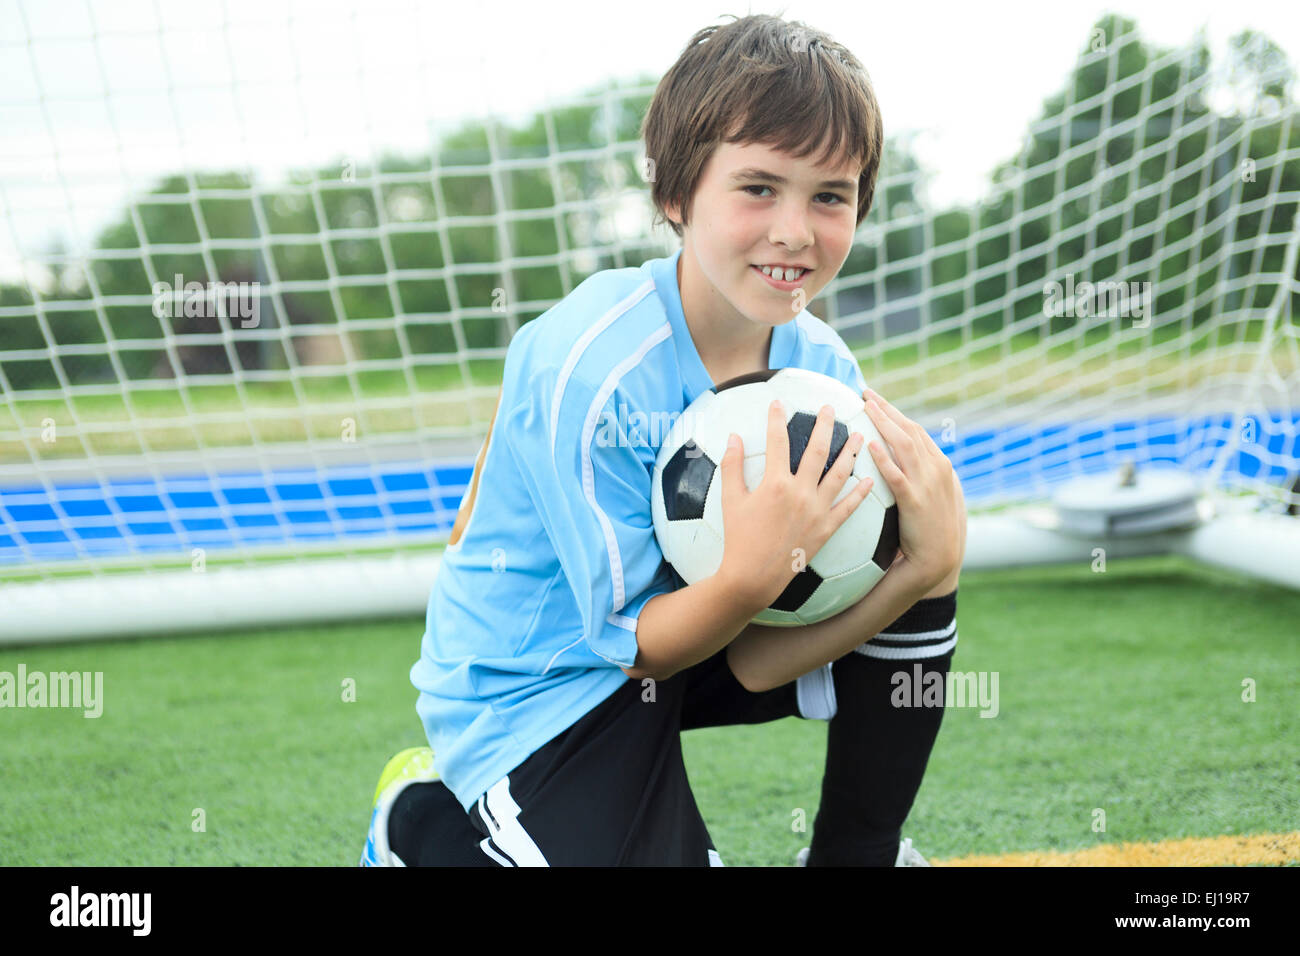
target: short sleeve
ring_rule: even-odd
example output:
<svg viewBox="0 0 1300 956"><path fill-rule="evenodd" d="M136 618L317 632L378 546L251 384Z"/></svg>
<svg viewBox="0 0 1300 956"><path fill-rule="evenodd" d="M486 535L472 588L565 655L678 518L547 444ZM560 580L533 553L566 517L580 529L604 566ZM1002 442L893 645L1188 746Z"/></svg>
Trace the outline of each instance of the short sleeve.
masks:
<svg viewBox="0 0 1300 956"><path fill-rule="evenodd" d="M866 390L867 384L865 379L856 360L852 362L851 378L853 379L852 387L854 387L856 392L860 395Z"/></svg>
<svg viewBox="0 0 1300 956"><path fill-rule="evenodd" d="M860 395L868 387L857 360L839 334L827 324L809 313L804 312L799 315L799 328L808 341L809 351L802 353L806 358L800 365L832 377L854 390L855 394Z"/></svg>
<svg viewBox="0 0 1300 956"><path fill-rule="evenodd" d="M574 377L561 378L555 369L544 369L532 374L505 420L505 437L575 598L587 646L602 659L622 667L634 666L637 653L636 628L640 611L653 596L672 591L676 586L654 535L650 501L653 460L648 449L635 447L619 423L617 389L610 385L600 390Z"/></svg>
<svg viewBox="0 0 1300 956"><path fill-rule="evenodd" d="M856 359L841 340L840 344L842 351L837 350L830 362L831 367L825 370L826 374L831 375L854 390L857 395L861 395L867 386L867 384Z"/></svg>

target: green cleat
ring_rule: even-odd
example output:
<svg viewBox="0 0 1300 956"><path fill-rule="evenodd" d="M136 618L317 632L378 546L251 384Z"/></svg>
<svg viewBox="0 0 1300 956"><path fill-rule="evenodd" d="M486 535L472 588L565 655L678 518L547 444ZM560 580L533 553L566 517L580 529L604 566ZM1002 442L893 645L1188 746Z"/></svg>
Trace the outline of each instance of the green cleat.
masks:
<svg viewBox="0 0 1300 956"><path fill-rule="evenodd" d="M391 758L382 771L375 792L367 840L360 861L359 866L403 866L407 865L389 848L388 833L389 812L397 798L410 784L440 779L433 769L433 751L427 746L406 749Z"/></svg>

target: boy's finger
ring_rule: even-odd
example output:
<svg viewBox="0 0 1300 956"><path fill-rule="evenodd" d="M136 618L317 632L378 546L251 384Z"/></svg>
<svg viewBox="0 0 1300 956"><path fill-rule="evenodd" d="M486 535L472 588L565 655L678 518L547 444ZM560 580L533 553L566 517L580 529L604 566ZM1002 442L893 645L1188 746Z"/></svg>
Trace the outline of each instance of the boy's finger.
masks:
<svg viewBox="0 0 1300 956"><path fill-rule="evenodd" d="M835 419L833 406L825 405L818 411L817 417L795 475L802 477L810 473L816 476L814 480L819 483L829 464L829 454Z"/></svg>
<svg viewBox="0 0 1300 956"><path fill-rule="evenodd" d="M905 416L891 405L877 393L867 387L862 394L868 401L866 409L871 414L870 402L874 400L887 417L915 439L919 438L922 445L933 455L943 455L942 451L926 429Z"/></svg>
<svg viewBox="0 0 1300 956"><path fill-rule="evenodd" d="M911 445L914 440L909 432L900 424L893 419L883 408L873 401L868 401L866 408L867 413L881 435L896 452Z"/></svg>
<svg viewBox="0 0 1300 956"><path fill-rule="evenodd" d="M862 478L850 493L832 507L832 514L836 528L843 524L870 492L875 480L869 476Z"/></svg>
<svg viewBox="0 0 1300 956"><path fill-rule="evenodd" d="M825 493L831 501L838 495L852 472L861 448L865 442L865 436L859 432L853 432L845 442L841 448L840 452L827 476L828 480L821 483L825 486ZM871 481L868 477L862 480Z"/></svg>
<svg viewBox="0 0 1300 956"><path fill-rule="evenodd" d="M747 492L743 478L743 465L744 459L743 442L739 435L733 434L729 435L727 448L723 456L721 464L722 486L724 501L729 501L742 496Z"/></svg>
<svg viewBox="0 0 1300 956"><path fill-rule="evenodd" d="M910 489L907 478L895 462L882 442L874 441L868 443L868 449L877 466L878 470L896 499L902 501L905 496L910 496Z"/></svg>
<svg viewBox="0 0 1300 956"><path fill-rule="evenodd" d="M765 462L764 477L781 474L780 469L788 468L789 456L789 440L787 432L787 424L783 407L779 400L774 400L769 406L766 458Z"/></svg>
<svg viewBox="0 0 1300 956"><path fill-rule="evenodd" d="M912 422L880 395L867 387L863 393L868 405L873 399L889 418L901 427L906 428Z"/></svg>

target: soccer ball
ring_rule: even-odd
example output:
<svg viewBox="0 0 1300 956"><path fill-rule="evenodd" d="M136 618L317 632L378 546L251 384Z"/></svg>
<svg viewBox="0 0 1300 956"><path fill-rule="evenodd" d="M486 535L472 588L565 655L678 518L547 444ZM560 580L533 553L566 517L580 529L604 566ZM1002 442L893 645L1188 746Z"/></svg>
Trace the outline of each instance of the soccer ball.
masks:
<svg viewBox="0 0 1300 956"><path fill-rule="evenodd" d="M796 472L821 407L828 404L836 410L830 452L822 474L826 474L852 432L861 432L866 439L836 503L862 479L873 478L872 490L818 552L802 561L792 554L792 569L804 564L778 598L752 621L773 626L801 626L829 618L861 600L884 576L898 553L899 538L897 502L865 446L874 440L887 447L853 390L829 376L796 367L760 372L734 378L701 395L684 412L669 431L657 457L652 484L652 516L655 533L665 559L688 586L717 572L724 553L721 464L731 432L741 436L744 449L743 476L746 487L753 491L763 478L769 404L779 398L786 415L792 473Z"/></svg>

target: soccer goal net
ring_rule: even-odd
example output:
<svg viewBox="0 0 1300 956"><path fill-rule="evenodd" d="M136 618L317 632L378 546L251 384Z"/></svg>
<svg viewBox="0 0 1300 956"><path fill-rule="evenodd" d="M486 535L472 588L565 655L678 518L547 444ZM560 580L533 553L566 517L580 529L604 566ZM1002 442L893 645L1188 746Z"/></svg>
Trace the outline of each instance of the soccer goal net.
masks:
<svg viewBox="0 0 1300 956"><path fill-rule="evenodd" d="M599 269L634 266L675 249L672 233L653 231L639 127L654 81L617 82L516 117L490 116L433 126L422 148L392 149L368 121L368 96L401 99L415 116L422 97L446 96L423 73L438 50L398 72L382 51L358 49L353 82L366 93L337 101L337 118L296 108L313 77L296 55L290 20L282 68L241 75L225 23L207 31L204 71L180 73L168 31L89 26L73 39L43 35L25 21L3 50L30 80L6 85L0 259L0 640L20 641L419 612L497 400L505 349L514 333ZM1300 302L1296 210L1300 195L1300 139L1290 64L1267 38L1243 33L1217 62L1201 42L1157 50L1126 20L1108 17L1086 39L1064 87L1049 99L976 203L936 206L906 130L890 136L875 204L840 275L809 308L844 336L870 385L931 431L962 477L972 521L966 565L984 567L1182 548L1202 556L1241 551L1240 567L1300 585L1296 572ZM308 139L315 124L346 116L361 130L353 149L281 169L258 163L253 123L268 102L280 110L281 137ZM1102 513L1113 483L1124 521L1062 535L1058 489L1092 475ZM117 67L152 50L164 82L146 91L121 88ZM1175 471L1196 500L1173 509L1158 477ZM213 163L215 139L244 143L244 161ZM1196 540L1194 528L1233 516L1235 531ZM96 66L59 75L59 60L73 55Z"/></svg>

